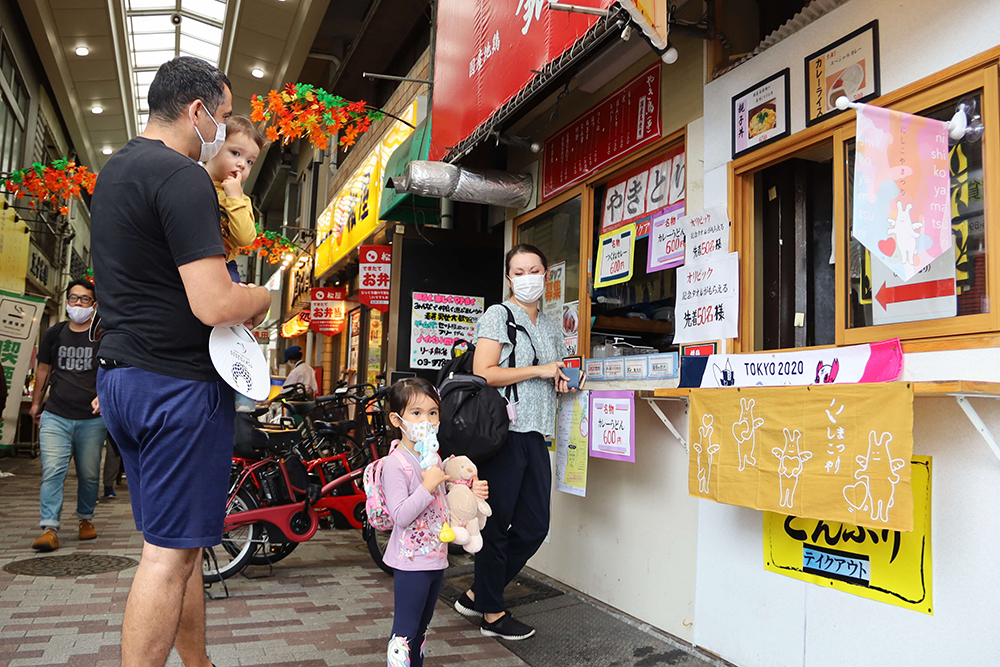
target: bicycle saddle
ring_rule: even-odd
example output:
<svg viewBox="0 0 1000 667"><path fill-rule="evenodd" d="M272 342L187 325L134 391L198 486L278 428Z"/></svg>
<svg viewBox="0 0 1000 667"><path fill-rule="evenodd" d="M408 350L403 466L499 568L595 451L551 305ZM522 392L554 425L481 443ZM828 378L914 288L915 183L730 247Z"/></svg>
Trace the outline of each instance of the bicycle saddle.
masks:
<svg viewBox="0 0 1000 667"><path fill-rule="evenodd" d="M330 437L337 437L349 434L358 427L354 421L348 420L338 422L314 421L313 425L318 435Z"/></svg>
<svg viewBox="0 0 1000 667"><path fill-rule="evenodd" d="M284 401L284 404L295 414L300 415L304 415L312 411L316 408L316 401Z"/></svg>
<svg viewBox="0 0 1000 667"><path fill-rule="evenodd" d="M301 435L297 429L267 428L254 428L252 435L252 448L259 451L284 452L290 450L292 446L301 441Z"/></svg>

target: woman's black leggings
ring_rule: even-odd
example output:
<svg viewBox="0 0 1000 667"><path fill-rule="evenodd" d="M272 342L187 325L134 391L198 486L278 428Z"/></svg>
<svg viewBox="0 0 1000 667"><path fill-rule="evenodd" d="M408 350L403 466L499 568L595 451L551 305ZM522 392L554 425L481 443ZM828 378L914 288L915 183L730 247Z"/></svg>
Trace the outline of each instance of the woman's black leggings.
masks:
<svg viewBox="0 0 1000 667"><path fill-rule="evenodd" d="M489 482L489 504L493 512L483 531L484 546L475 559L475 579L473 587L476 609L485 613L498 613L505 610L503 591L540 547L549 531L551 488L551 466L545 440L539 432L522 433L509 432L507 442L495 456L479 465L479 477Z"/></svg>

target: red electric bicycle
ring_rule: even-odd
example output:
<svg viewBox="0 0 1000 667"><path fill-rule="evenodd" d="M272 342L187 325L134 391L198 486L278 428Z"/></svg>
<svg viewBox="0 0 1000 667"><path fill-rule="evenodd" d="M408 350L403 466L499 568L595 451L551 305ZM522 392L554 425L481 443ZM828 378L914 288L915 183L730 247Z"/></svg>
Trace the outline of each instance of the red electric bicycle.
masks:
<svg viewBox="0 0 1000 667"><path fill-rule="evenodd" d="M383 564L384 541L367 525L361 477L367 463L388 454L390 431L383 404L387 388L359 385L313 401L290 401L291 410L305 417L299 428L257 422L255 413L238 415L235 430L233 466L222 548L211 550L203 561L203 581L210 584L231 577L249 565L272 565L288 555L300 544L314 537L322 518L331 517L336 525L360 529L374 561L385 571L391 571ZM326 421L317 417L342 413L351 404L355 409L355 420Z"/></svg>

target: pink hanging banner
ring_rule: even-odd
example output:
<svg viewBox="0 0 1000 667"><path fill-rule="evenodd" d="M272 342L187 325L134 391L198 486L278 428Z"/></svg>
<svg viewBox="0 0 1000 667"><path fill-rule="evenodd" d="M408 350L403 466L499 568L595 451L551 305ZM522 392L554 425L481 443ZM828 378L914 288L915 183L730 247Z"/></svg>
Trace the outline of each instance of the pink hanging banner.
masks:
<svg viewBox="0 0 1000 667"><path fill-rule="evenodd" d="M908 281L929 266L932 261L952 249L953 235L950 221L948 126L946 122L862 104L857 110L857 135L854 184L853 235L871 252L873 259L882 263L903 280Z"/></svg>

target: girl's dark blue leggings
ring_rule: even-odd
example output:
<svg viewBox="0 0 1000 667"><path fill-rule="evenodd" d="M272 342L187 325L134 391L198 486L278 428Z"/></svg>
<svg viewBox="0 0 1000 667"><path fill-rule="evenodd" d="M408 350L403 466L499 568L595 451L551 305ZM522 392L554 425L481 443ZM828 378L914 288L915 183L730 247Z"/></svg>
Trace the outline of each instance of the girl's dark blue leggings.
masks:
<svg viewBox="0 0 1000 667"><path fill-rule="evenodd" d="M422 667L426 631L433 616L434 609L443 581L444 570L422 571L408 571L396 570L394 574L394 591L395 603L392 636L388 645L387 660L388 667Z"/></svg>

